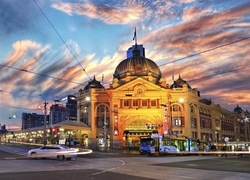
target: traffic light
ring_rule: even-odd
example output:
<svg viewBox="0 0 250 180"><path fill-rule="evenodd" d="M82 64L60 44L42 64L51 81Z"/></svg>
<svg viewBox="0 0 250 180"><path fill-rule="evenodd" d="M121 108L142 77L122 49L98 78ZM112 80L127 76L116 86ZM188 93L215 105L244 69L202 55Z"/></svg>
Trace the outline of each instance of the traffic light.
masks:
<svg viewBox="0 0 250 180"><path fill-rule="evenodd" d="M57 133L57 129L55 128L51 128L50 131L52 135L55 135Z"/></svg>

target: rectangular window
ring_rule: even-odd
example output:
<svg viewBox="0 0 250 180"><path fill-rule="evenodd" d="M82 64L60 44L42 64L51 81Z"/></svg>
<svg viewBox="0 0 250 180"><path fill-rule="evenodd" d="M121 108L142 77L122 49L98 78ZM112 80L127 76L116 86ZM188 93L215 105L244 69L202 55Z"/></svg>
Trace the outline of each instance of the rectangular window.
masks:
<svg viewBox="0 0 250 180"><path fill-rule="evenodd" d="M179 120L175 119L174 122L174 126L178 126L179 124Z"/></svg>
<svg viewBox="0 0 250 180"><path fill-rule="evenodd" d="M129 100L124 100L124 107L128 107L129 105Z"/></svg>
<svg viewBox="0 0 250 180"><path fill-rule="evenodd" d="M138 107L139 105L139 104L138 100L133 100L133 107Z"/></svg>
<svg viewBox="0 0 250 180"><path fill-rule="evenodd" d="M142 100L142 106L147 106L147 100Z"/></svg>
<svg viewBox="0 0 250 180"><path fill-rule="evenodd" d="M151 100L151 106L156 106L156 100Z"/></svg>

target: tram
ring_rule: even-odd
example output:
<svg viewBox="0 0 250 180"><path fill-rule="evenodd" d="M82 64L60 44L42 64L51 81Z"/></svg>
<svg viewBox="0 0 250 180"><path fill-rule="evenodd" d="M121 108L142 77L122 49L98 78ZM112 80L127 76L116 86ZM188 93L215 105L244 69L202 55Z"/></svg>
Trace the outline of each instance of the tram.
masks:
<svg viewBox="0 0 250 180"><path fill-rule="evenodd" d="M179 153L180 151L171 139L167 139L162 137L162 135L158 134L153 134L150 136L144 136L140 137L140 144L139 151L141 155L145 155L143 154L150 155L163 155L173 153Z"/></svg>
<svg viewBox="0 0 250 180"><path fill-rule="evenodd" d="M216 150L214 151L227 151L231 152L240 151L249 151L250 153L250 142L248 141L229 141L227 142L214 144L213 146L215 146L212 148Z"/></svg>
<svg viewBox="0 0 250 180"><path fill-rule="evenodd" d="M165 138L160 134L153 134L150 136L144 136L140 137L140 142L139 153L142 155L160 155L173 154L177 154L187 152L194 152L203 151L206 146L205 143L201 142L197 139L187 139L189 138L183 139Z"/></svg>

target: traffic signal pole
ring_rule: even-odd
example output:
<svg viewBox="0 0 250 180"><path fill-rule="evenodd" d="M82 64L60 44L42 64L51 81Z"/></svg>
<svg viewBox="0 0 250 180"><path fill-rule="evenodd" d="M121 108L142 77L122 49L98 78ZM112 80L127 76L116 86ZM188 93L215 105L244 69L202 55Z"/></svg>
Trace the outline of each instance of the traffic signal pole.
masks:
<svg viewBox="0 0 250 180"><path fill-rule="evenodd" d="M104 108L104 124L103 129L104 127L104 134L103 132L104 136L104 151L107 151L107 125L106 110L106 106L104 106L105 110Z"/></svg>
<svg viewBox="0 0 250 180"><path fill-rule="evenodd" d="M47 111L47 107L48 101L47 103L45 99L44 106L44 147L47 143L46 132L46 126L47 122L46 117Z"/></svg>

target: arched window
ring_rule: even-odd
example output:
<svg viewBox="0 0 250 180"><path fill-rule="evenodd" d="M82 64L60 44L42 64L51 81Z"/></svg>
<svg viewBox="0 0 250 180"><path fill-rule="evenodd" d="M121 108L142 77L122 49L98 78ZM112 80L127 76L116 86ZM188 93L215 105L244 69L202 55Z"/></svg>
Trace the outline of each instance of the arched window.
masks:
<svg viewBox="0 0 250 180"><path fill-rule="evenodd" d="M108 106L104 105L99 105L97 108L97 112L96 123L97 127L103 127L104 125L104 121L106 120L107 126L107 127L111 125L110 124L109 110ZM106 119L105 118L106 116Z"/></svg>
<svg viewBox="0 0 250 180"><path fill-rule="evenodd" d="M80 115L81 113L80 120L80 121L86 124L87 125L89 125L88 116L89 112L88 114L89 108L88 106L82 106L81 108L81 112Z"/></svg>
<svg viewBox="0 0 250 180"><path fill-rule="evenodd" d="M209 108L208 111L208 116L211 117L211 114Z"/></svg>
<svg viewBox="0 0 250 180"><path fill-rule="evenodd" d="M174 104L172 107L172 111L176 112L180 112L181 111L181 107L177 104Z"/></svg>
<svg viewBox="0 0 250 180"><path fill-rule="evenodd" d="M200 107L200 114L203 115L204 115L204 111L202 107Z"/></svg>

